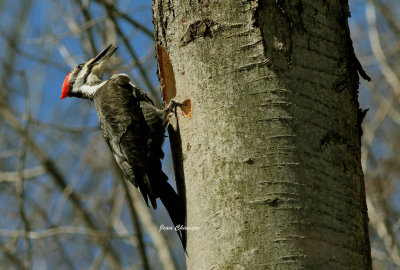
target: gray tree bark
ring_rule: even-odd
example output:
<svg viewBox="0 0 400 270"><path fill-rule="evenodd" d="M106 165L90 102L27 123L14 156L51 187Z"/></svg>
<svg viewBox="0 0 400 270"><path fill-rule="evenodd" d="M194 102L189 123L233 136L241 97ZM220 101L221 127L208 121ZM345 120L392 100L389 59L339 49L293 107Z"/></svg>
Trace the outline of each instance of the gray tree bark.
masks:
<svg viewBox="0 0 400 270"><path fill-rule="evenodd" d="M347 21L349 14L347 1L291 1L243 0L221 1L153 0L153 10L156 44L166 49L172 65L176 88L176 99L181 100L189 98L192 103L192 118L178 118L182 142L184 175L186 180L187 224L189 229L198 226L199 230L188 230L187 263L190 269L371 269L367 213L362 169L360 163L360 145L362 113L359 109L358 96L359 73L367 78L354 54Z"/></svg>

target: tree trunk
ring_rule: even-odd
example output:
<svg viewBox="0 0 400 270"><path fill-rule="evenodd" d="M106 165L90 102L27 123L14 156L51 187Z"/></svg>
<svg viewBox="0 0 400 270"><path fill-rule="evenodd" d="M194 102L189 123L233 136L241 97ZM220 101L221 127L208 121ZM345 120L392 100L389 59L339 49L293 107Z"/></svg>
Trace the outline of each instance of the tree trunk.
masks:
<svg viewBox="0 0 400 270"><path fill-rule="evenodd" d="M179 118L186 186L188 238L187 269L371 269L371 263L368 233L368 222L362 169L360 163L361 112L358 101L358 72L367 78L354 54L347 21L349 15L347 1L291 1L243 0L221 1L153 0L153 13L157 46L165 48L172 64L176 87L176 99L183 100L189 98L192 103L192 119Z"/></svg>

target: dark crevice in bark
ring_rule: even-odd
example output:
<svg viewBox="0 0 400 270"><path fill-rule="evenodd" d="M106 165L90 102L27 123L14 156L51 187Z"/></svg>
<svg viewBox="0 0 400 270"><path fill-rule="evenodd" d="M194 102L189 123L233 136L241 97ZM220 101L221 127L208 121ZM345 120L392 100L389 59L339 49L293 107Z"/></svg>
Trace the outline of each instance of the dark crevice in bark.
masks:
<svg viewBox="0 0 400 270"><path fill-rule="evenodd" d="M358 111L357 117L358 127L360 136L359 140L360 138L360 146L361 144L361 136L363 135L362 124L363 121L366 115L369 110L369 108L362 110L364 109L359 108Z"/></svg>
<svg viewBox="0 0 400 270"><path fill-rule="evenodd" d="M347 145L347 141L349 141L337 133L330 133L323 137L320 143L320 147L322 150L330 145Z"/></svg>
<svg viewBox="0 0 400 270"><path fill-rule="evenodd" d="M333 83L333 87L332 85L333 90L334 90L339 93L341 93L345 90L347 89L347 83L346 78L342 77L339 77L337 81Z"/></svg>
<svg viewBox="0 0 400 270"><path fill-rule="evenodd" d="M153 9L153 17L154 33L154 38L157 44L160 44L167 48L167 39L166 37L167 21L164 17L163 7L163 0L159 0L157 9L155 10L154 6ZM156 16L154 15L155 11L158 11L158 15ZM154 20L157 17L159 19L158 22ZM162 40L160 40L160 36L162 36ZM161 31L161 35L159 33L160 29ZM155 5L155 2L153 2L153 5Z"/></svg>
<svg viewBox="0 0 400 270"><path fill-rule="evenodd" d="M264 0L256 0L252 4L254 15L254 20L253 27L257 29L261 32L264 48L264 53L266 58L271 59L274 64L275 71L286 70L286 66L292 64L293 39L294 30L300 33L302 32L306 32L303 21L301 16L303 8L301 1L293 1L279 0L274 3ZM282 24L287 29L286 31L282 31ZM288 10L293 12L289 13L288 14ZM277 17L276 14L280 14Z"/></svg>
<svg viewBox="0 0 400 270"><path fill-rule="evenodd" d="M213 21L208 18L204 18L206 19L196 21L189 26L184 35L181 39L181 46L184 46L198 38L203 37L213 37L214 33L214 26L218 25L217 23Z"/></svg>

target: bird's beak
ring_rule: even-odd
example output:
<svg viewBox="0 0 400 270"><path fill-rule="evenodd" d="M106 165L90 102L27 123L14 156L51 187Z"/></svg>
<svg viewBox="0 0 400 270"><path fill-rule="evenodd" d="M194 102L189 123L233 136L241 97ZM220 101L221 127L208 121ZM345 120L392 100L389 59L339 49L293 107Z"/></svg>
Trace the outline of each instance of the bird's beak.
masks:
<svg viewBox="0 0 400 270"><path fill-rule="evenodd" d="M101 78L105 65L109 59L115 52L118 48L117 46L114 46L111 44L107 47L95 57L87 62L87 67L91 68L91 73L94 74L100 78Z"/></svg>
<svg viewBox="0 0 400 270"><path fill-rule="evenodd" d="M115 52L118 48L117 46L114 46L111 44L107 47L95 57L88 62L88 65L95 65L95 64L104 62L104 61L109 59Z"/></svg>

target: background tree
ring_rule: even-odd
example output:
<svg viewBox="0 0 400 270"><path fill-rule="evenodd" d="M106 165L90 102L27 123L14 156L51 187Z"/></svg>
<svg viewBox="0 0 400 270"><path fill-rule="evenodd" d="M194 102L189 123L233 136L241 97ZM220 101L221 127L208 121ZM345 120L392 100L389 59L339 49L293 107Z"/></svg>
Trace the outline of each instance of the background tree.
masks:
<svg viewBox="0 0 400 270"><path fill-rule="evenodd" d="M12 2L0 1L0 196L2 217L0 221L0 260L4 269L80 269L91 268L96 269L145 268L158 269L184 269L184 256L175 232L158 232L158 224L170 224L162 208L152 215L118 176L98 128L93 104L72 100L58 104L62 81L72 66L91 57L108 43L117 43L120 47L109 72L127 72L138 85L159 99L150 1L63 1L29 0ZM263 20L258 20L264 1L243 1L243 6L230 12L240 20L245 13L249 16L242 25L224 25L217 12L221 7L215 5L187 7L188 16L173 22L179 34L183 33L182 47L175 52L193 52L185 66L174 67L182 55L169 50L176 45L169 39L166 47L173 65L179 95L193 100L193 119L181 119L181 131L185 138L190 130L184 126L199 122L204 129L220 115L222 120L228 115L240 120L234 128L227 122L232 140L205 142L201 145L215 144L221 160L230 161L221 165L216 179L205 177L206 170L200 171L207 164L210 151L195 143L184 141L182 145L187 154L186 169L196 156L206 158L205 163L197 172L220 192L239 190L247 169L257 167L259 171L282 172L284 166L273 166L256 159L253 151L243 156L244 146L238 149L241 159L227 160L226 155L233 149L222 149L250 130L244 129L255 119L264 120L257 123L271 128L264 134L272 148L289 145L302 137L272 138L276 131L292 136L300 127L289 129L294 122L307 126L319 119L303 123L298 118L289 119L276 129L278 120L261 118L260 112L279 113L286 112L288 118L303 114L307 107L294 105L310 96L321 99L315 92L300 92L304 84L280 85L282 91L260 94L271 96L252 112L239 116L231 110L248 113L244 101L260 104L256 94L235 99L236 94L245 95L250 86L255 91L259 75L267 67L272 72L264 75L270 79L262 82L269 85L281 80L287 84L299 69L292 69L290 75L284 67L292 55L293 66L304 58L304 71L312 58L306 54L295 58L299 43L287 51L288 36L278 36L265 53L262 42L241 44L242 40L257 36L254 29L262 29ZM399 267L398 152L397 139L399 134L398 97L398 45L399 25L396 19L399 7L394 0L376 1L349 1L352 18L349 22L354 46L361 63L373 79L371 83L361 83L360 94L361 108L370 108L364 123L362 166L364 170L370 219L370 236L374 269L395 269ZM252 74L242 80L251 82L234 85L236 78L226 80L226 88L232 91L211 100L198 98L203 91L213 87L216 93L223 93L215 82L216 78L225 78L207 56L216 55L213 47L202 47L203 52L194 50L195 44L207 45L214 39L223 40L232 33L228 43L218 46L230 51L233 46L240 48L236 57L217 61L227 69L237 64L235 74ZM293 33L298 33L313 20L320 20L303 2L303 16L296 16L296 12L281 13L279 22L270 22L277 28L257 35L273 36L274 32L291 22ZM264 209L271 209L269 218L273 227L279 209L300 198L294 197L276 202L271 192L271 200L265 199ZM300 162L295 158L309 146L304 142L304 147L285 155L275 150L276 158L285 158L303 164L312 157L306 155ZM328 54L327 39L318 44L304 42L303 46L325 55L340 53L334 50ZM229 169L233 162L244 169L242 174L232 174L233 185L223 186L222 176L233 172ZM232 228L229 223L221 223L222 227L210 234L230 238ZM256 60L266 54L274 61L253 66L241 65L242 61ZM274 188L269 184L253 186L254 200L265 195L265 189ZM343 148L329 143L319 150L342 156ZM310 83L325 67L322 61L312 65L316 70L308 74ZM205 62L216 72L194 74ZM281 5L268 7L274 15L277 9L294 10L278 0ZM294 179L300 167L294 164L288 178ZM197 222L191 208L188 222L195 226ZM173 179L172 166L167 161L164 167ZM231 205L234 195L222 200L221 204ZM306 205L314 195L311 189L310 196L301 197ZM235 206L249 198L239 194ZM244 225L239 224L237 233L245 236ZM201 248L202 243L191 242L190 249ZM341 13L333 5L328 15ZM329 75L325 74L321 83L331 82ZM310 112L325 110L318 106L309 108ZM195 241L198 230L192 232L190 241ZM340 116L339 112L325 117L332 119ZM248 259L255 255L256 250L250 249ZM344 13L337 23L344 23L346 17ZM167 22L172 14L166 13L163 22ZM336 97L325 101L329 104L337 101ZM200 224L201 231L212 224ZM310 181L314 188L324 185ZM195 179L186 175L189 185ZM227 213L214 211L216 217ZM347 34L338 34L341 41ZM169 144L164 149L169 156Z"/></svg>

